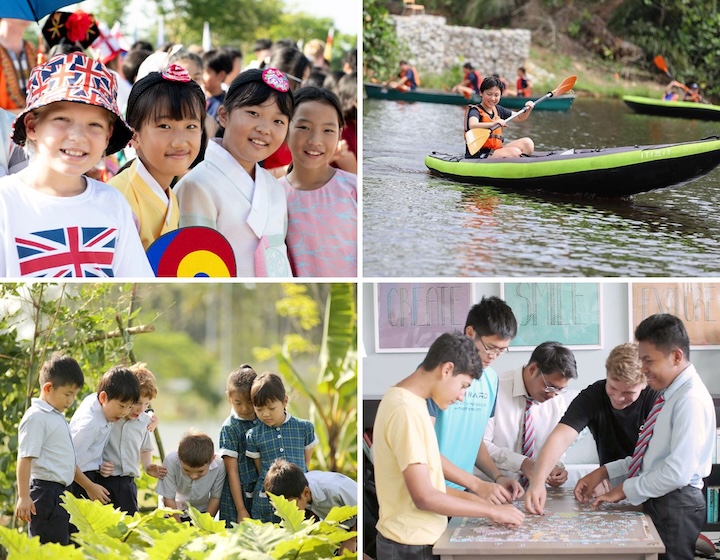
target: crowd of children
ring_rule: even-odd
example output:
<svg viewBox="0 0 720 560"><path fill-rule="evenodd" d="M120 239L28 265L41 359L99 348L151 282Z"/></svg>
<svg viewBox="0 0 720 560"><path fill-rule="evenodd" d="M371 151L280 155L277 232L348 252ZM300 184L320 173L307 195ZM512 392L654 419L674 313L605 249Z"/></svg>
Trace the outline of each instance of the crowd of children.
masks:
<svg viewBox="0 0 720 560"><path fill-rule="evenodd" d="M314 65L292 41L275 43L257 67L240 72L241 52L225 47L198 55L177 45L153 54L141 45L127 53L120 74L82 52L87 42L68 40L69 18L60 17L45 36L58 42L58 53L30 71L25 105L13 122L12 142L25 148L30 164L23 170L16 160L19 152L3 149L0 189L0 277L152 277L155 273L144 253L159 237L183 227L200 226L215 229L226 238L235 256L236 268L229 273L241 277L356 277L357 271L357 154L356 129L357 77L353 52L340 76L330 76L327 61L310 77ZM130 161L113 177L107 156L120 153ZM86 13L87 37L98 24ZM125 84L127 95L119 99L118 84ZM108 59L119 69L120 54ZM193 253L195 245L172 250ZM12 145L11 138L2 136L2 147Z"/></svg>
<svg viewBox="0 0 720 560"><path fill-rule="evenodd" d="M70 543L73 527L60 499L67 489L76 496L110 504L131 515L139 511L135 479L140 476L140 467L157 479L156 492L178 521L190 521L189 506L225 521L227 528L248 518L277 522L267 491L296 501L298 508L323 520L333 506L357 506L357 483L340 473L309 472L307 467L318 442L312 422L291 416L286 410L288 399L281 376L269 372L258 375L248 364L231 373L227 382L227 396L232 412L220 429L220 448L217 453L211 436L192 430L183 436L176 451L169 452L161 465L153 462L152 433L158 420L147 412L152 399L158 395L155 378L145 364L113 367L102 376L95 391L84 398L68 424L64 416L86 381L79 365L73 358L57 353L44 363L39 374L40 397L33 399L19 426L17 476L18 491L17 518L29 523L29 536L38 536L41 542ZM354 539L349 539L343 546L354 550Z"/></svg>

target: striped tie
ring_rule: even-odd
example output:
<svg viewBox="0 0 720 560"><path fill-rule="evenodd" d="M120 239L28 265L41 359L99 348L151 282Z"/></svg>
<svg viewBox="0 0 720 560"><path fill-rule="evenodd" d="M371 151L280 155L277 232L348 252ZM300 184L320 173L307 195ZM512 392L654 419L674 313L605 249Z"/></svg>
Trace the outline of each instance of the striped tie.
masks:
<svg viewBox="0 0 720 560"><path fill-rule="evenodd" d="M656 420L659 413L665 402L663 396L659 395L652 408L640 432L638 440L634 451L632 457L628 475L628 479L638 474L651 437L652 437Z"/></svg>
<svg viewBox="0 0 720 560"><path fill-rule="evenodd" d="M535 432L533 420L531 413L531 409L535 402L534 400L526 396L526 404L524 418L524 427L523 434L522 455L531 459L535 459ZM529 481L524 475L521 475L520 480L520 484L525 488L527 488Z"/></svg>

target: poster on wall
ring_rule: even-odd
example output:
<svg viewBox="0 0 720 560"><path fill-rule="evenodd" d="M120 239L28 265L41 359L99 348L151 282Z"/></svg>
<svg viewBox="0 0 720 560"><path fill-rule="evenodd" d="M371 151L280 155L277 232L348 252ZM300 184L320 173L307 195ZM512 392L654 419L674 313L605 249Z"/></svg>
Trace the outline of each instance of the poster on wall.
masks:
<svg viewBox="0 0 720 560"><path fill-rule="evenodd" d="M631 282L629 291L630 305L630 335L642 320L655 313L668 313L679 317L683 322L689 335L691 346L697 349L720 349L720 283L708 282Z"/></svg>
<svg viewBox="0 0 720 560"><path fill-rule="evenodd" d="M376 352L424 352L440 334L456 330L463 331L468 311L473 303L472 284L467 283L375 283L375 344Z"/></svg>
<svg viewBox="0 0 720 560"><path fill-rule="evenodd" d="M557 341L572 349L599 349L603 347L601 286L597 283L557 282L553 283L535 282L509 282L502 285L503 298L512 309L518 323L518 333L511 343L511 348L521 350L532 350L538 345L547 341Z"/></svg>

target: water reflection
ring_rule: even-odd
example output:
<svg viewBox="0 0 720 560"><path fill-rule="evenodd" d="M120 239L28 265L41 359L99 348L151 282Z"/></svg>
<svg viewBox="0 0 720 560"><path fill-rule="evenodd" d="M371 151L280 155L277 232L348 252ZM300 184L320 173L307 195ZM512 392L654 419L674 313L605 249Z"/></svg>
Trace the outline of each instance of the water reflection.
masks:
<svg viewBox="0 0 720 560"><path fill-rule="evenodd" d="M690 185L641 195L625 201L582 199L534 193L509 192L487 187L468 186L430 176L424 165L424 156L433 151L459 153L462 148L462 107L425 104L401 104L365 99L363 184L364 216L364 276L652 276L704 276L718 273L720 256L718 170ZM539 149L586 148L696 140L717 132L717 123L636 115L617 100L579 100L569 113L537 112L527 121L507 128L506 138L530 135Z"/></svg>

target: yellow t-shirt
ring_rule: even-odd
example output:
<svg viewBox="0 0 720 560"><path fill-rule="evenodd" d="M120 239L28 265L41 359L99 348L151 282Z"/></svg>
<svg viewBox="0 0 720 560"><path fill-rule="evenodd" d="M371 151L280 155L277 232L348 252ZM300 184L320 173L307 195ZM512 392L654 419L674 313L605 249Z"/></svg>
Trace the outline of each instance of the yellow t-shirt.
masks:
<svg viewBox="0 0 720 560"><path fill-rule="evenodd" d="M386 538L403 544L416 545L432 545L439 539L448 524L446 516L418 509L412 500L403 477L403 472L410 464L427 464L433 487L445 493L445 485L439 448L425 400L403 388L391 387L382 399L377 412L373 434L373 451L379 511L378 531Z"/></svg>

